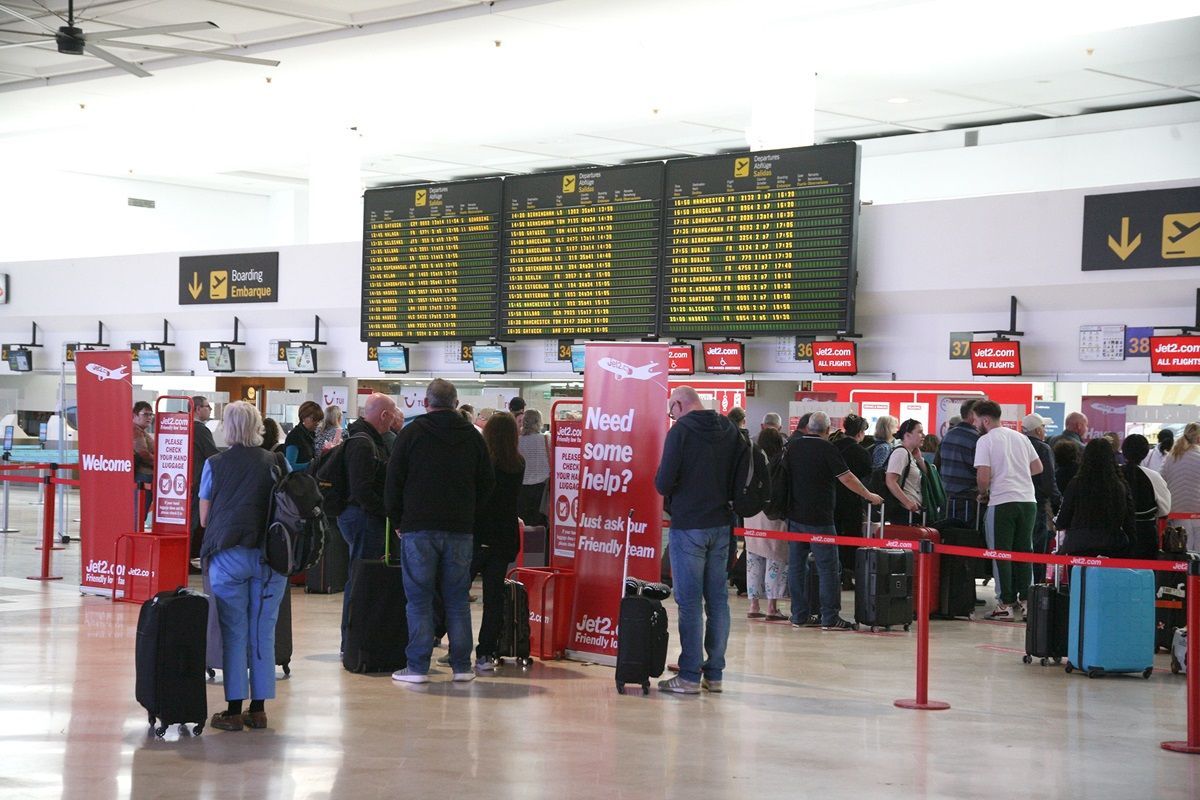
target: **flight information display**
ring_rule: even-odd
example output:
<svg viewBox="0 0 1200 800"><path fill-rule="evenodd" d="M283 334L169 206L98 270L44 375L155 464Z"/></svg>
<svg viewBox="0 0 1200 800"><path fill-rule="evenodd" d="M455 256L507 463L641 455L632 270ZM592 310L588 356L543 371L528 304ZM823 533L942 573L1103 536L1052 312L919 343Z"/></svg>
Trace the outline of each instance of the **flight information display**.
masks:
<svg viewBox="0 0 1200 800"><path fill-rule="evenodd" d="M853 329L859 150L854 142L821 146L668 161L666 167L666 228L660 334L675 336L718 336L833 333Z"/></svg>
<svg viewBox="0 0 1200 800"><path fill-rule="evenodd" d="M499 178L443 184L429 184L368 190L364 197L363 275L360 337L364 341L406 341L485 338L496 336L502 184Z"/></svg>
<svg viewBox="0 0 1200 800"><path fill-rule="evenodd" d="M593 335L639 337L655 333L659 289L663 178L662 162L609 168L597 168L506 178L504 206L505 264L500 313L502 336L550 338Z"/></svg>

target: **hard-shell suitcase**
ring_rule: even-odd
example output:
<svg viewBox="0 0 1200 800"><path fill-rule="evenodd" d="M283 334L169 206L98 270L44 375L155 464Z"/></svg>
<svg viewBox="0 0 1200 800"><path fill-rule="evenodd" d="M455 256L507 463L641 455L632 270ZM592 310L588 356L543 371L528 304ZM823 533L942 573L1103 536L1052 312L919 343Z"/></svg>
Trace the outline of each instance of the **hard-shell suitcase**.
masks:
<svg viewBox="0 0 1200 800"><path fill-rule="evenodd" d="M669 633L666 613L661 601L640 595L622 597L617 635L617 659L615 677L617 692L624 694L626 684L637 684L641 686L644 694L649 694L650 679L659 677L665 670Z"/></svg>
<svg viewBox="0 0 1200 800"><path fill-rule="evenodd" d="M290 584L285 583L276 623L274 639L275 664L281 666L285 676L290 676L290 663L293 654L292 611L290 595ZM216 670L223 669L223 645L215 595L212 594L208 573L205 571L202 578L204 590L208 596L209 608L207 625L205 665L209 679L215 678Z"/></svg>
<svg viewBox="0 0 1200 800"><path fill-rule="evenodd" d="M531 637L528 593L524 584L514 580L504 580L504 601L501 628L497 646L497 657L502 661L508 657L525 668L531 663Z"/></svg>
<svg viewBox="0 0 1200 800"><path fill-rule="evenodd" d="M907 631L913 620L913 554L909 551L893 549L860 547L856 554L855 577L855 621L872 629L901 625Z"/></svg>
<svg viewBox="0 0 1200 800"><path fill-rule="evenodd" d="M135 694L137 700L147 711L150 723L160 737L171 724L180 724L182 733L186 732L186 723L194 723L193 734L200 735L207 719L207 704L204 669L205 655L205 636L209 605L204 595L182 588L173 591L159 593L142 605L137 626L135 660L136 673Z"/></svg>
<svg viewBox="0 0 1200 800"><path fill-rule="evenodd" d="M407 604L403 581L403 573L400 565L378 560L356 560L352 563L353 585L349 599L349 609L343 665L349 672L362 673L392 672L407 666L406 649L409 641L407 619Z"/></svg>
<svg viewBox="0 0 1200 800"><path fill-rule="evenodd" d="M1068 653L1068 641L1070 606L1069 592L1065 589L1047 584L1035 584L1030 586L1028 593L1028 618L1026 626L1025 646L1026 654L1023 659L1026 664L1031 663L1036 657L1044 667L1051 658L1057 665Z"/></svg>
<svg viewBox="0 0 1200 800"><path fill-rule="evenodd" d="M1111 672L1139 672L1147 679L1152 672L1154 649L1154 590L1155 580L1151 571L1076 566L1071 568L1070 589L1070 610L1067 672L1079 670L1091 677Z"/></svg>
<svg viewBox="0 0 1200 800"><path fill-rule="evenodd" d="M960 556L943 555L938 557L940 586L936 614L943 618L972 616L976 605L976 578L983 572L991 573L991 562L982 559ZM984 549L985 541L982 532L966 527L943 525L936 526L940 532L942 544Z"/></svg>
<svg viewBox="0 0 1200 800"><path fill-rule="evenodd" d="M916 541L929 540L937 544L941 543L941 534L934 528L921 525L908 525L886 524L883 528L882 537L886 539L909 541ZM940 606L940 567L939 558L935 556L926 560L930 567L930 573L926 581L926 593L932 613L937 613ZM972 612L974 607L972 598Z"/></svg>
<svg viewBox="0 0 1200 800"><path fill-rule="evenodd" d="M349 567L349 547L336 524L336 518L327 518L326 538L321 558L306 572L306 588L307 593L328 594L343 592L346 583Z"/></svg>

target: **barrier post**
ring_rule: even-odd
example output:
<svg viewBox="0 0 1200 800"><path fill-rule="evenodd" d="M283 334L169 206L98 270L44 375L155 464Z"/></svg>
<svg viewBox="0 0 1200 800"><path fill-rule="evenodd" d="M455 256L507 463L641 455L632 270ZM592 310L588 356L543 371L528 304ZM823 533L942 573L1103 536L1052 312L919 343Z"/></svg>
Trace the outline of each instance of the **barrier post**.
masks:
<svg viewBox="0 0 1200 800"><path fill-rule="evenodd" d="M53 541L55 522L55 486L50 476L46 476L42 479L45 490L45 501L43 505L43 517L41 571L40 576L29 576L28 579L45 581L52 580L61 580L62 576L50 576L51 562L51 553L53 549L62 549L53 547Z"/></svg>
<svg viewBox="0 0 1200 800"><path fill-rule="evenodd" d="M1162 741L1161 746L1163 750L1192 754L1200 754L1200 561L1188 561L1187 590L1187 627L1188 631L1186 656L1187 660L1186 686L1187 692L1187 741Z"/></svg>
<svg viewBox="0 0 1200 800"><path fill-rule="evenodd" d="M922 540L916 556L917 590L917 648L916 699L900 699L893 702L896 707L914 710L945 710L951 707L945 701L928 700L928 673L929 625L930 613L928 591L928 583L932 565L931 560L934 556L934 543L929 540Z"/></svg>
<svg viewBox="0 0 1200 800"><path fill-rule="evenodd" d="M10 533L19 532L19 529L11 528L9 526L10 488L10 482L8 479L10 472L5 470L3 483L2 518L2 522L0 522L0 533ZM6 466L10 459L10 453L6 451L3 455L3 460Z"/></svg>

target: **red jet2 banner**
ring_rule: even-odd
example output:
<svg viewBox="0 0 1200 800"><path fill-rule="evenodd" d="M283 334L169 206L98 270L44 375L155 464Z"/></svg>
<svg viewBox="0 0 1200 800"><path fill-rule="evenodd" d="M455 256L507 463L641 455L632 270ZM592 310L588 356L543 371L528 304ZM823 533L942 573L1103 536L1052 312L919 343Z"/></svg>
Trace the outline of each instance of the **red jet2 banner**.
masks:
<svg viewBox="0 0 1200 800"><path fill-rule="evenodd" d="M653 484L660 459L668 425L667 398L668 345L655 343L586 344L580 486L580 511L575 559L576 581L574 620L568 647L569 654L603 663L615 663L619 606L622 595L627 527L629 531L629 575L649 581L660 578L663 503Z"/></svg>
<svg viewBox="0 0 1200 800"><path fill-rule="evenodd" d="M135 487L133 473L131 353L127 351L77 351L75 358L77 390L77 415L79 438L81 545L82 591L108 594L115 578L122 587L125 576L116 574L118 568L112 562L117 536L134 530Z"/></svg>

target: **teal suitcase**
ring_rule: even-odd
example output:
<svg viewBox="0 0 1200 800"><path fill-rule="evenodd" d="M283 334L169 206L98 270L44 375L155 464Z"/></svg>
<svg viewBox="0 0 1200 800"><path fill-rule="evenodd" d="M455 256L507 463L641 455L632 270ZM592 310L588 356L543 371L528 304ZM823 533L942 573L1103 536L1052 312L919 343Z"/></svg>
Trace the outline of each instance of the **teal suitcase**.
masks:
<svg viewBox="0 0 1200 800"><path fill-rule="evenodd" d="M1067 673L1078 670L1092 677L1108 673L1140 673L1148 679L1153 670L1155 611L1155 579L1152 571L1075 566L1071 568L1069 632Z"/></svg>

